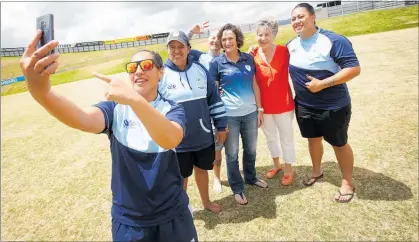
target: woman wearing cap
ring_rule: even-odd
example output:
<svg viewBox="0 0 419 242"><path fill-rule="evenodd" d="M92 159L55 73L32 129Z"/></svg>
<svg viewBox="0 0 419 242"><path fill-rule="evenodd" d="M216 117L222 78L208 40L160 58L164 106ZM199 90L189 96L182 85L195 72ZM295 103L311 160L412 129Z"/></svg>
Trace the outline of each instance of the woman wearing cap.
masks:
<svg viewBox="0 0 419 242"><path fill-rule="evenodd" d="M348 135L348 130L351 114L351 100L346 83L360 74L360 65L351 43L348 39L333 32L322 29L316 26L316 15L313 7L307 3L300 3L293 9L291 21L293 29L298 35L287 44L290 55L290 66L289 70L295 91L296 117L302 136L308 139L308 145L313 167L311 174L303 183L308 187L324 176L321 170L321 162L323 154L322 139L332 145L342 173L342 181L341 186L335 198L336 202L350 202L354 195L354 189L352 181L352 177L354 158L351 146L347 143Z"/></svg>
<svg viewBox="0 0 419 242"><path fill-rule="evenodd" d="M218 37L221 41L222 47L225 50L223 54L211 61L210 66L210 71L211 75L219 84L223 91L222 98L227 110L227 119L229 131L225 144L225 150L227 165L228 180L236 201L243 206L248 203L247 199L244 194L244 183L240 172L238 160L239 146L239 137L241 134L243 145L243 170L245 181L248 184L263 188L269 187L266 182L256 177L256 170L255 166L256 158L256 149L258 129L262 124L263 114L263 109L261 105L260 98L259 88L255 78L255 68L252 56L239 50L244 45L244 36L239 28L231 24L226 24L219 30Z"/></svg>
<svg viewBox="0 0 419 242"><path fill-rule="evenodd" d="M261 102L264 109L263 122L262 129L265 135L267 143L273 162L273 168L267 171L266 175L269 179L274 177L282 168L280 161L281 151L280 146L281 145L284 163L284 173L282 180L282 185L290 185L293 180L294 173L291 165L296 162L294 139L293 129L294 105L292 92L288 80L289 55L286 46L274 45L273 41L278 31L278 23L273 21L263 20L258 22L256 32L256 36L259 46L255 48L250 52L254 57L256 69L256 79L261 91Z"/></svg>
<svg viewBox="0 0 419 242"><path fill-rule="evenodd" d="M181 174L185 178L184 187L187 191L188 178L195 170L195 179L201 196L201 200L204 208L216 213L221 212L221 206L210 201L208 187L209 183L208 174L208 170L212 170L215 157L215 147L211 124L211 117L217 130L216 135L218 143L223 143L226 137L226 128L227 124L225 108L220 98L215 83L204 66L188 57L190 46L189 40L185 33L181 31L173 31L169 36L167 40L168 53L169 57L165 64L165 70L159 88L160 93L165 97L181 104L184 106L188 125L183 140L176 148Z"/></svg>
<svg viewBox="0 0 419 242"><path fill-rule="evenodd" d="M183 180L178 168L177 157L174 149L181 141L184 135L185 125L185 113L183 107L161 97L157 91L159 80L163 73L163 65L161 57L155 52L143 50L135 54L126 66L131 85L123 81L110 78L99 74L94 74L100 79L110 84L105 93L106 101L101 102L88 109L82 109L72 102L54 91L51 87L50 76L58 67L59 54L46 56L49 51L58 46L58 41L52 41L36 51L36 45L41 37L42 32L38 31L36 36L27 47L21 61L21 68L24 74L29 91L33 98L52 115L67 126L86 132L97 134L102 133L107 134L110 141L110 148L112 159L112 179L111 183L112 197L112 240L117 241L197 241L197 235L192 216L188 208L188 198L183 189Z"/></svg>

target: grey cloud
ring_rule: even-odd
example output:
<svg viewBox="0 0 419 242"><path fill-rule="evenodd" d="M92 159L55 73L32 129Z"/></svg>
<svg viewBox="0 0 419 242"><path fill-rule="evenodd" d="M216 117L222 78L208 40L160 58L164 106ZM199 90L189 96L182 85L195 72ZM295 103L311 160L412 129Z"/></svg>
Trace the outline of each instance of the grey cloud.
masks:
<svg viewBox="0 0 419 242"><path fill-rule="evenodd" d="M51 2L45 3L34 2L30 3L1 3L2 20L1 27L1 47L15 47L26 46L27 42L32 36L35 30L35 17L48 13L53 13L55 17L56 35L62 43L72 43L76 41L84 41L103 40L113 38L123 38L137 35L166 32L176 29L187 31L194 24L209 20L212 27L229 22L234 23L250 23L262 19L261 13L268 13L271 17L289 10L290 7L298 3L242 2L153 2L61 2Z"/></svg>

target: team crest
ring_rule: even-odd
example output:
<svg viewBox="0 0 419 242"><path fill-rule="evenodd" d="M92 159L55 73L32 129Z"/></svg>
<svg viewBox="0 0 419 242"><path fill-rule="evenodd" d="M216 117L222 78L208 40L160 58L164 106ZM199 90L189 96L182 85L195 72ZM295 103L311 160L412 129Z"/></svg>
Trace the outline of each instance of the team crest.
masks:
<svg viewBox="0 0 419 242"><path fill-rule="evenodd" d="M251 69L250 65L245 65L245 67L247 71L251 71Z"/></svg>

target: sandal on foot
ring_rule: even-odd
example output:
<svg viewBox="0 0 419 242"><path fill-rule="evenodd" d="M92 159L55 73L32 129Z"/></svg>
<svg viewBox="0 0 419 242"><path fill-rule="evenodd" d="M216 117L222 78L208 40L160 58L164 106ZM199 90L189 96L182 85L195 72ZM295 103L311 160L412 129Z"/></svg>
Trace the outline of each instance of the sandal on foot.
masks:
<svg viewBox="0 0 419 242"><path fill-rule="evenodd" d="M239 194L234 194L234 197L236 201L239 205L247 205L248 203L247 199L246 198L243 193L237 193ZM241 200L245 203L240 203L238 200L236 195L240 196Z"/></svg>
<svg viewBox="0 0 419 242"><path fill-rule="evenodd" d="M255 178L258 180L253 184L251 184L257 186L261 188L267 188L268 186L268 184L264 181L258 178Z"/></svg>
<svg viewBox="0 0 419 242"><path fill-rule="evenodd" d="M271 168L271 169L267 171L266 176L268 179L271 179L276 176L278 172L282 170L282 168L277 169L275 168Z"/></svg>
<svg viewBox="0 0 419 242"><path fill-rule="evenodd" d="M311 186L319 180L323 178L323 172L322 174L316 177L308 177L307 175L307 179L302 183L306 186ZM313 178L315 180L311 182L310 182Z"/></svg>
<svg viewBox="0 0 419 242"><path fill-rule="evenodd" d="M292 174L287 174L283 175L282 179L281 184L285 186L291 185L293 182L294 176L294 172L290 173Z"/></svg>
<svg viewBox="0 0 419 242"><path fill-rule="evenodd" d="M342 194L339 188L339 191L338 189L339 197L334 199L336 200L335 201L339 203L349 203L352 199L354 196L355 191L355 187L353 187L353 191L352 193L348 193ZM345 200L340 200L341 197L345 197L343 196L350 196L349 199Z"/></svg>

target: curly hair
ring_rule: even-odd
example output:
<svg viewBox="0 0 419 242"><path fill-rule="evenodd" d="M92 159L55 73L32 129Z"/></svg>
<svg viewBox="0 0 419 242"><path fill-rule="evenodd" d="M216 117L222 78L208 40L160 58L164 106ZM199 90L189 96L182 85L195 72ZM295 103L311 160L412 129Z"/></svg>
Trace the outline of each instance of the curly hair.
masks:
<svg viewBox="0 0 419 242"><path fill-rule="evenodd" d="M257 23L256 34L263 29L270 29L274 38L275 38L278 32L278 22L274 21L265 20L261 20Z"/></svg>
<svg viewBox="0 0 419 242"><path fill-rule="evenodd" d="M240 48L244 45L244 36L240 28L230 23L227 23L219 29L219 31L217 35L217 37L220 41L222 40L222 36L224 32L224 31L228 30L232 31L235 35L236 37L237 47Z"/></svg>

